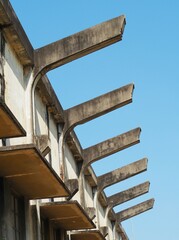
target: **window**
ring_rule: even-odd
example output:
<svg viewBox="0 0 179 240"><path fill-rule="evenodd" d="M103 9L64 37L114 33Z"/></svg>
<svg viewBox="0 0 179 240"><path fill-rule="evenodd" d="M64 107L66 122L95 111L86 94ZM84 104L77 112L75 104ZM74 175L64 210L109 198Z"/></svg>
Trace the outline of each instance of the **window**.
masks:
<svg viewBox="0 0 179 240"><path fill-rule="evenodd" d="M4 56L5 54L5 41L4 37L2 33L2 31L0 31L0 52L1 56Z"/></svg>
<svg viewBox="0 0 179 240"><path fill-rule="evenodd" d="M41 219L41 238L42 240L46 240L49 239L49 224L48 220L46 220L42 218Z"/></svg>
<svg viewBox="0 0 179 240"><path fill-rule="evenodd" d="M58 228L58 230L54 230L54 235L53 233L54 237L54 240L61 240L61 232Z"/></svg>
<svg viewBox="0 0 179 240"><path fill-rule="evenodd" d="M11 195L11 199L10 210L9 214L10 214L10 234L11 240L24 240L24 233L23 229L25 228L24 217L24 204L23 199L21 199L16 196L12 194Z"/></svg>

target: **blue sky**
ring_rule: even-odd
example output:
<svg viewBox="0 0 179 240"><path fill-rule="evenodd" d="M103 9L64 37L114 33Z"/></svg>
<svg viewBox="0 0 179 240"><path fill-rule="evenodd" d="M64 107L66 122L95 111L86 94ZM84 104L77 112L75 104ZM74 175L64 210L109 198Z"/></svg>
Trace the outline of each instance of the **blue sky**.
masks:
<svg viewBox="0 0 179 240"><path fill-rule="evenodd" d="M125 0L95 0L87 1L83 0L71 1L50 0L38 1L34 0L28 1L10 0L34 48L37 48L99 23L123 14L126 16L127 23L122 41L118 43L70 63L50 72L48 76L55 89L64 109L68 108L130 83L134 82L135 86L133 97L133 103L85 124L78 126L75 130L84 148L137 127L142 127L141 143L95 163L93 166L97 175L110 171L145 157L149 159L147 172L105 189L106 194L110 195L149 180L151 184L149 193L119 206L114 210L117 212L153 197L155 201L154 209L130 219L122 223L128 235L131 240L149 240L153 239L174 240L179 236L178 222L179 208L179 176L178 172L179 166L178 154L179 144L179 105L178 101L179 83L179 34L178 30L179 18L179 2L175 0L144 1L140 0L133 1Z"/></svg>

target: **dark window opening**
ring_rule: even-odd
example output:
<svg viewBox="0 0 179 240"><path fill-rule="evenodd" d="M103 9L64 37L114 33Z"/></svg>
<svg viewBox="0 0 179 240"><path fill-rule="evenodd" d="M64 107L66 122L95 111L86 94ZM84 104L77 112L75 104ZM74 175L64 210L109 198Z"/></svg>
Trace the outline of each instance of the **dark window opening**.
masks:
<svg viewBox="0 0 179 240"><path fill-rule="evenodd" d="M45 219L41 218L41 239L44 240L48 240L49 238L49 223L47 219Z"/></svg>
<svg viewBox="0 0 179 240"><path fill-rule="evenodd" d="M0 48L1 56L4 56L5 54L5 40L3 35L1 31L0 33L0 37L1 41L0 44Z"/></svg>
<svg viewBox="0 0 179 240"><path fill-rule="evenodd" d="M61 233L60 229L56 229L58 230L54 230L54 235L53 233L54 237L54 240L61 240L62 238L61 237Z"/></svg>
<svg viewBox="0 0 179 240"><path fill-rule="evenodd" d="M24 203L23 199L19 198L16 196L12 194L11 195L10 213L10 225L11 239L14 240L24 240L24 234L25 224L24 207Z"/></svg>
<svg viewBox="0 0 179 240"><path fill-rule="evenodd" d="M6 146L6 139L4 138L2 138L2 146Z"/></svg>

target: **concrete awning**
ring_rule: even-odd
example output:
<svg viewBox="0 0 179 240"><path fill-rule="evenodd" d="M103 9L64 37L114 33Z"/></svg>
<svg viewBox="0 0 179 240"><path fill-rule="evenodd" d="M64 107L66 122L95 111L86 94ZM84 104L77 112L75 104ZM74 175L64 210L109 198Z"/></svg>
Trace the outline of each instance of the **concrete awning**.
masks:
<svg viewBox="0 0 179 240"><path fill-rule="evenodd" d="M25 136L26 134L25 130L23 128L13 114L7 106L0 97L0 117L1 121L0 128L0 138L7 138L14 137Z"/></svg>
<svg viewBox="0 0 179 240"><path fill-rule="evenodd" d="M84 231L73 233L71 233L71 240L105 240L105 238L101 233L99 230L91 230L89 231Z"/></svg>
<svg viewBox="0 0 179 240"><path fill-rule="evenodd" d="M84 210L77 201L66 201L64 202L53 202L45 203L41 204L40 208L41 214L43 217L47 218L51 221L52 221L56 229L57 228L63 228L67 230L68 230L90 229L95 228L95 224L92 221L88 216Z"/></svg>
<svg viewBox="0 0 179 240"><path fill-rule="evenodd" d="M41 154L39 150L32 144L26 145L21 145L5 147L0 147L0 176L6 178L12 188L21 195L26 197L30 199L47 198L54 197L60 197L69 196L69 191L63 182L49 164L46 160Z"/></svg>

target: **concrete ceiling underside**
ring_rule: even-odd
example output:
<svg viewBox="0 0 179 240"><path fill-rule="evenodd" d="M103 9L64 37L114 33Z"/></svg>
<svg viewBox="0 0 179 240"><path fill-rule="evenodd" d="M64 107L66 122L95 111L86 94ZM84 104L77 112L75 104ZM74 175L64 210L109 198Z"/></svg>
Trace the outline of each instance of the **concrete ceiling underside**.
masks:
<svg viewBox="0 0 179 240"><path fill-rule="evenodd" d="M30 199L34 199L56 197L60 197L69 196L69 191L65 185L48 163L43 157L38 149L32 144L22 145L7 147L0 147L0 176L6 178L10 185L17 193Z"/></svg>
<svg viewBox="0 0 179 240"><path fill-rule="evenodd" d="M57 228L63 228L67 230L71 230L90 229L95 228L95 224L92 221L88 216L84 210L77 201L66 201L64 202L54 202L41 204L40 208L42 216L47 218L52 222L56 229Z"/></svg>
<svg viewBox="0 0 179 240"><path fill-rule="evenodd" d="M105 240L105 238L101 233L99 230L92 230L88 231L83 231L75 233L72 233L71 236L71 240Z"/></svg>

